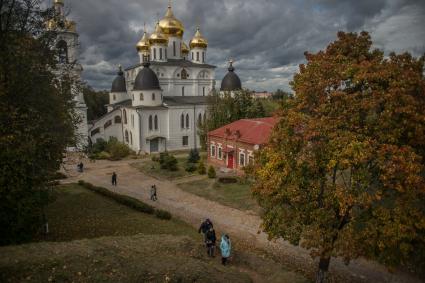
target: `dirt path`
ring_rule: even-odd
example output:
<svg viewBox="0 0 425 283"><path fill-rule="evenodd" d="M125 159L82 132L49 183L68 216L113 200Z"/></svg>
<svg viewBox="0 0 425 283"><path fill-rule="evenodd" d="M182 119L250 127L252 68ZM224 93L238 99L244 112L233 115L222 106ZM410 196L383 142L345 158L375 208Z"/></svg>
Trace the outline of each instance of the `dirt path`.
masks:
<svg viewBox="0 0 425 283"><path fill-rule="evenodd" d="M316 264L311 258L308 251L299 247L295 247L282 240L272 242L268 241L266 233L259 232L261 221L260 216L249 214L243 211L228 207L183 191L170 181L159 180L145 175L129 165L135 160L127 160L118 162L100 161L93 163L86 163L85 173L68 178L65 182L74 182L82 180L104 187L116 192L134 197L151 204L156 207L167 210L173 214L197 228L203 219L208 218L213 220L215 227L230 234L235 235L254 246L272 252L281 259L284 264L296 269L301 269L312 273L316 268ZM331 263L330 272L347 282L422 282L417 279L411 277L407 274L399 272L393 274L388 272L384 267L376 263L361 259L351 262L347 267L341 260L333 259ZM152 203L149 199L149 189L152 184L157 184L158 202ZM118 176L118 187L111 186L110 178L114 170ZM69 171L76 170L70 167Z"/></svg>

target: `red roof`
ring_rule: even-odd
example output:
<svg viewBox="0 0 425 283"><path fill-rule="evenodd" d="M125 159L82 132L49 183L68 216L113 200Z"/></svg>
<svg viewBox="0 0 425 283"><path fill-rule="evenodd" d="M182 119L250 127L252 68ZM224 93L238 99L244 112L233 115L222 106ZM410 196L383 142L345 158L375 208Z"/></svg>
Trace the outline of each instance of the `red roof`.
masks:
<svg viewBox="0 0 425 283"><path fill-rule="evenodd" d="M259 145L267 143L271 132L278 120L276 117L266 117L268 118L246 119L242 119L234 122L212 131L207 134L210 136L217 137L229 140L234 140L237 138L238 141L254 145ZM239 131L239 134L236 133ZM237 137L239 135L239 139Z"/></svg>

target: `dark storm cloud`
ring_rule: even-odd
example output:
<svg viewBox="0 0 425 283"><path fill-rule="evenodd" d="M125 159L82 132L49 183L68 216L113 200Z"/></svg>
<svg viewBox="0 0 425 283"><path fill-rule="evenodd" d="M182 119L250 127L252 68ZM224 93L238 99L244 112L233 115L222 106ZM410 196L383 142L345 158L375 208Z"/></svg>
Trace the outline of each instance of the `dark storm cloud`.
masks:
<svg viewBox="0 0 425 283"><path fill-rule="evenodd" d="M172 5L175 14L185 25L185 41L189 41L198 24L209 42L208 62L217 66L216 77L219 81L226 72L226 63L229 58L235 58L237 71L245 86L256 90L283 88L287 89L299 63L303 62L303 51L317 52L336 38L337 31L357 31L366 30L371 32L375 46L387 52L392 51L400 52L407 51L412 52L415 56L422 55L425 51L425 1L420 0L264 0L174 0ZM128 66L135 65L138 61L135 45L142 35L143 23L147 23L148 30L152 31L155 21L164 15L168 0L100 0L80 1L64 0L71 11L71 17L77 21L81 44L81 61L85 69L84 78L94 87L104 89L109 88L118 64Z"/></svg>

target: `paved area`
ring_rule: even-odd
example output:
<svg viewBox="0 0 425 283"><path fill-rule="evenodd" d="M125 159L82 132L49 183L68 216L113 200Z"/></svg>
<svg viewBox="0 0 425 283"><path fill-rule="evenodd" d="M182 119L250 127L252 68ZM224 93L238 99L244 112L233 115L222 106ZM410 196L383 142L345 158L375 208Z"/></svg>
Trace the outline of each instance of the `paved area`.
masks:
<svg viewBox="0 0 425 283"><path fill-rule="evenodd" d="M228 207L183 191L176 186L176 182L183 182L182 178L175 182L155 179L140 172L129 164L141 161L125 160L116 162L104 161L97 161L93 163L85 162L85 173L77 174L75 167L67 167L67 171L71 176L65 182L75 182L83 180L99 186L105 187L115 192L135 197L156 207L170 212L174 215L197 228L203 219L208 218L212 219L215 227L248 242L252 245L267 251L271 251L285 263L298 268L308 270L315 270L317 265L311 258L307 250L299 247L295 247L284 241L269 241L265 233L260 232L261 219L258 215ZM331 259L330 272L337 274L351 282L421 282L400 272L394 274L390 273L382 265L361 259L353 261L347 266L340 259ZM152 184L157 185L158 199L157 203L149 200L149 189ZM111 186L111 174L115 171L119 179L117 187ZM189 177L195 179L200 177Z"/></svg>

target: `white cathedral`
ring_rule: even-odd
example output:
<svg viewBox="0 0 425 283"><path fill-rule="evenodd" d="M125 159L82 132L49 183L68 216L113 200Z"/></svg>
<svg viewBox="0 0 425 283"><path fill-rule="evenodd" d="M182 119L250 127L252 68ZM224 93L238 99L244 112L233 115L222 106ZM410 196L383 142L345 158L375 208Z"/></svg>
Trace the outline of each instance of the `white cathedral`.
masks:
<svg viewBox="0 0 425 283"><path fill-rule="evenodd" d="M108 113L91 124L86 131L89 140L93 143L98 139L108 140L113 137L126 144L137 153L148 153L197 148L201 147L198 132L198 124L207 118L207 97L215 86L215 66L207 64L207 51L208 43L198 28L188 45L183 41L184 26L174 15L170 4L164 18L157 22L153 33L149 36L145 29L143 36L136 46L139 57L139 63L124 70L120 68L116 77L113 81L107 107ZM234 91L242 89L241 82L230 62L229 71L223 79L221 85L221 91ZM63 8L63 0L55 0L55 5ZM83 131L88 128L78 127Z"/></svg>

